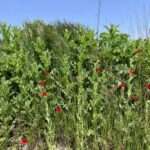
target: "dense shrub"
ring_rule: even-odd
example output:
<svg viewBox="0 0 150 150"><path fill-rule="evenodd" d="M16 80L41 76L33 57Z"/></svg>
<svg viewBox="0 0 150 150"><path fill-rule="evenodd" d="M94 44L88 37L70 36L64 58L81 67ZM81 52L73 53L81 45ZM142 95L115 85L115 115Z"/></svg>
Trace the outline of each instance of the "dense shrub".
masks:
<svg viewBox="0 0 150 150"><path fill-rule="evenodd" d="M99 38L96 38L96 33L92 30L79 25L63 23L59 22L53 25L42 23L44 22L38 20L33 22L26 22L21 28L13 26L7 26L5 22L0 24L0 112L0 146L2 150L8 147L20 147L27 144L29 149L33 149L37 147L41 150L53 149L54 142L60 142L75 150L124 149L150 149L150 139L150 82L150 41L141 39L133 40L129 40L129 35L120 32L115 25L106 26L107 31L99 34Z"/></svg>

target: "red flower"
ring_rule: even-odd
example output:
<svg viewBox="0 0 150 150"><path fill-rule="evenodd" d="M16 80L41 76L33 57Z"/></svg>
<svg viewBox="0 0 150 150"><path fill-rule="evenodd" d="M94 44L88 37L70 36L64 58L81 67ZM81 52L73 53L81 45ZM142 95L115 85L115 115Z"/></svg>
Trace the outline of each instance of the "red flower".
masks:
<svg viewBox="0 0 150 150"><path fill-rule="evenodd" d="M96 71L97 73L100 72L100 68L98 67L96 67Z"/></svg>
<svg viewBox="0 0 150 150"><path fill-rule="evenodd" d="M22 138L21 141L21 142L24 146L27 142L26 138Z"/></svg>
<svg viewBox="0 0 150 150"><path fill-rule="evenodd" d="M131 100L135 101L137 98L137 96L131 96Z"/></svg>
<svg viewBox="0 0 150 150"><path fill-rule="evenodd" d="M55 112L59 112L58 113L62 111L60 107L56 107L55 110Z"/></svg>
<svg viewBox="0 0 150 150"><path fill-rule="evenodd" d="M42 93L42 96L46 96L47 94L46 90L45 92L44 90Z"/></svg>
<svg viewBox="0 0 150 150"><path fill-rule="evenodd" d="M150 90L150 84L148 84L147 87L148 90Z"/></svg>
<svg viewBox="0 0 150 150"><path fill-rule="evenodd" d="M122 82L119 86L119 88L125 89L123 88L125 88L125 84L123 83Z"/></svg>
<svg viewBox="0 0 150 150"><path fill-rule="evenodd" d="M130 70L129 73L130 75L134 75L135 74L135 70Z"/></svg>
<svg viewBox="0 0 150 150"><path fill-rule="evenodd" d="M40 82L41 87L42 86L46 85L46 82L42 82L44 81Z"/></svg>
<svg viewBox="0 0 150 150"><path fill-rule="evenodd" d="M136 50L135 53L137 54L143 52L140 50Z"/></svg>
<svg viewBox="0 0 150 150"><path fill-rule="evenodd" d="M45 72L44 75L46 77L50 74L47 72Z"/></svg>

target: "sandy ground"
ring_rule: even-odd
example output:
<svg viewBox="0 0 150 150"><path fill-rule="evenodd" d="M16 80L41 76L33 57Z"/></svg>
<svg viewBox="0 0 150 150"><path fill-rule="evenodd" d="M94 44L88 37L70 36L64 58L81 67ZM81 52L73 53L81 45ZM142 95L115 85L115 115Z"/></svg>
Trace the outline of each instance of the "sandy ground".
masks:
<svg viewBox="0 0 150 150"><path fill-rule="evenodd" d="M67 148L63 145L58 144L54 146L53 150L72 150ZM7 148L7 150L29 150L28 147L28 145L26 145L21 148L19 148L19 149L14 146ZM32 150L39 150L38 147L36 147Z"/></svg>

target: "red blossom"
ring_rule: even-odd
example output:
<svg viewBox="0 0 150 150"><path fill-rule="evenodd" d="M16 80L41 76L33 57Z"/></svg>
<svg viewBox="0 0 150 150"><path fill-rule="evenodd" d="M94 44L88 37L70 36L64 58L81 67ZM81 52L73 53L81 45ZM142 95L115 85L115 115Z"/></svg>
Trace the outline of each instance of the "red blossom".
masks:
<svg viewBox="0 0 150 150"><path fill-rule="evenodd" d="M148 84L147 87L148 90L150 90L150 84Z"/></svg>
<svg viewBox="0 0 150 150"><path fill-rule="evenodd" d="M119 86L119 88L124 89L126 85L123 83L122 82Z"/></svg>
<svg viewBox="0 0 150 150"><path fill-rule="evenodd" d="M130 70L129 73L130 75L134 75L135 74L135 70Z"/></svg>
<svg viewBox="0 0 150 150"><path fill-rule="evenodd" d="M62 111L60 107L56 107L55 110L55 112L59 112L58 113Z"/></svg>
<svg viewBox="0 0 150 150"><path fill-rule="evenodd" d="M45 92L44 90L42 93L42 96L46 96L47 94L46 90Z"/></svg>
<svg viewBox="0 0 150 150"><path fill-rule="evenodd" d="M22 138L21 141L21 142L24 146L27 142L26 138Z"/></svg>
<svg viewBox="0 0 150 150"><path fill-rule="evenodd" d="M137 98L137 96L131 96L131 100L135 101Z"/></svg>
<svg viewBox="0 0 150 150"><path fill-rule="evenodd" d="M42 82L44 81L40 82L41 87L42 86L46 85L46 82Z"/></svg>
<svg viewBox="0 0 150 150"><path fill-rule="evenodd" d="M136 50L135 53L137 54L143 52L140 50Z"/></svg>
<svg viewBox="0 0 150 150"><path fill-rule="evenodd" d="M97 73L100 72L100 68L98 67L96 67L96 71Z"/></svg>

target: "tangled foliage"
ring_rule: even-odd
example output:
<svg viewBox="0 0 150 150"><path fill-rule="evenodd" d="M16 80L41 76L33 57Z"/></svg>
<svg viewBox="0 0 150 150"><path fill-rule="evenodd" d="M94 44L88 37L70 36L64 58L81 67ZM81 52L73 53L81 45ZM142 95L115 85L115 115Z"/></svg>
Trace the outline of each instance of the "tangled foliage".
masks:
<svg viewBox="0 0 150 150"><path fill-rule="evenodd" d="M69 149L80 150L85 150L125 149L148 150L150 147L150 78L150 43L149 39L144 40L140 39L134 40L128 40L129 36L120 32L115 25L106 26L107 31L99 34L99 38L96 38L96 33L92 30L79 25L58 22L52 25L46 24L39 20L35 20L37 21L24 23L22 27L9 26L5 23L0 24L0 149L23 147L27 145L28 149L53 150L55 142L63 144Z"/></svg>

